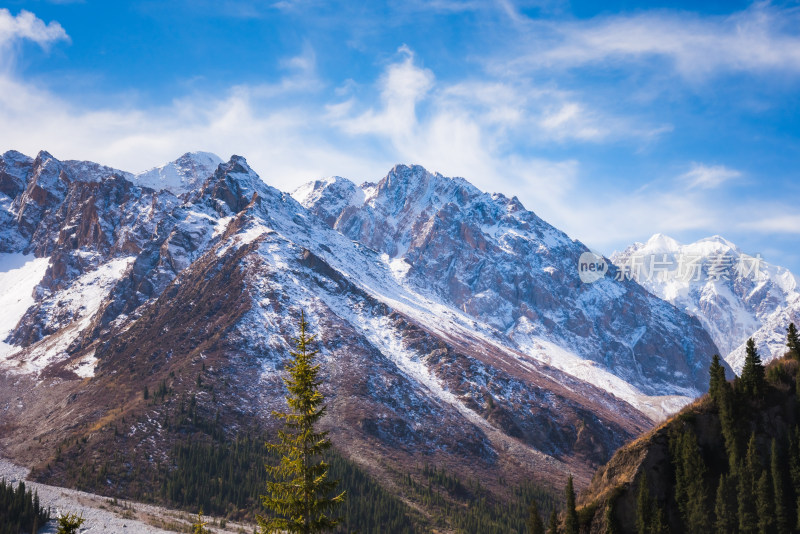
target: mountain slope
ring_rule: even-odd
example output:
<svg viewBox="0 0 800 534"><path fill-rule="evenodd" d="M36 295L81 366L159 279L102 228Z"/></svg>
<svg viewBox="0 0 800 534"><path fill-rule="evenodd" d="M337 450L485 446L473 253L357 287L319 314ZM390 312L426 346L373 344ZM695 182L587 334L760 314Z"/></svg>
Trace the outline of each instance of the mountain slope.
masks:
<svg viewBox="0 0 800 534"><path fill-rule="evenodd" d="M155 499L145 484L170 467L173 444L272 429L271 411L283 406L282 366L302 308L320 339L329 411L324 423L339 448L391 487L423 461L448 468L466 480L480 478L496 495L506 495L511 485L533 478L548 486L559 485L568 472L585 484L594 466L685 398L659 396L697 393L714 345L694 320L633 284L601 283L581 288L573 268L582 247L508 199L480 194L464 181L443 181L439 198L414 196L428 175L421 170L402 193L385 184L374 189L405 198L409 208L379 239L395 256L375 249L380 243L365 233L361 242L331 227L329 219L267 184L238 155L208 171L206 156L184 155L174 166L205 170L190 179L197 187L176 192L141 185L133 175L93 164L62 162L43 152L34 159L7 152L0 165L5 225L0 235L7 270L0 281L20 287L15 307L0 325L9 330L0 360L0 442L5 453L35 468L37 478L105 493ZM455 219L443 217L446 210L462 214L463 231L448 241ZM411 219L435 208L439 216L428 224ZM485 265L473 281L457 264L473 269L477 261ZM495 219L498 235L489 242L483 233ZM436 264L454 265L450 277L440 277ZM441 198L465 198L461 205L442 204ZM604 319L598 310L609 305L614 313ZM588 354L593 343L609 354ZM636 331L636 340L623 338L628 327ZM525 262L536 267L536 275L526 274ZM563 348L564 339L577 335L577 341ZM623 364L641 366L630 373ZM405 227L423 225L427 232Z"/></svg>
<svg viewBox="0 0 800 534"><path fill-rule="evenodd" d="M769 264L758 256L747 255L732 243L716 235L684 246L668 236L656 234L646 243L637 243L612 256L612 261L628 273L650 292L697 317L710 334L721 351L721 356L739 373L745 354L745 342L752 336L765 360L782 356L786 349L785 340L786 326L791 322L800 323L800 294L797 277L784 268Z"/></svg>
<svg viewBox="0 0 800 534"><path fill-rule="evenodd" d="M343 234L382 253L399 281L419 292L442 301L489 328L505 345L622 396L625 383L648 395L697 395L705 388L707 355L716 349L698 322L628 281L619 282L607 277L591 285L579 281L577 260L587 248L546 223L513 198L483 193L461 178L450 179L418 167L397 166L380 182L359 187L340 178L314 182L298 189L293 195L315 214Z"/></svg>

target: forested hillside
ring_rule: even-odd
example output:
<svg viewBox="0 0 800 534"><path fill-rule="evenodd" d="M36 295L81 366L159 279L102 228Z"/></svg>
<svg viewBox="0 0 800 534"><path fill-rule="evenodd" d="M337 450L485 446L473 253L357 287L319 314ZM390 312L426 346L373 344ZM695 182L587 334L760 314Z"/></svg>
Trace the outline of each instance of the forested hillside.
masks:
<svg viewBox="0 0 800 534"><path fill-rule="evenodd" d="M800 433L798 403L800 396L800 377L796 333L792 331L786 356L764 367L753 343L749 343L742 375L730 382L716 357L711 365L709 393L654 430L619 450L607 465L599 469L579 503L582 532L661 534L666 532L781 533L800 532Z"/></svg>
<svg viewBox="0 0 800 534"><path fill-rule="evenodd" d="M43 507L40 503L38 494L26 488L24 482L20 482L16 487L4 480L0 480L0 534L17 534L21 532L37 532L50 518L50 510Z"/></svg>

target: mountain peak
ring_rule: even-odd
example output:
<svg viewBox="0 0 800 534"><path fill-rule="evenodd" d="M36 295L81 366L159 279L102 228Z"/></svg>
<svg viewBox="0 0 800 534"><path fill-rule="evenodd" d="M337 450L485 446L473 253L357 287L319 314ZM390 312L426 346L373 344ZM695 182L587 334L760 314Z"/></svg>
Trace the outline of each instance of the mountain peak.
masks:
<svg viewBox="0 0 800 534"><path fill-rule="evenodd" d="M1 159L7 162L21 162L32 163L33 159L26 155L22 153L15 150L8 150L0 156L0 160Z"/></svg>
<svg viewBox="0 0 800 534"><path fill-rule="evenodd" d="M180 195L196 189L211 175L222 162L221 158L210 152L187 152L174 161L135 175L132 180L138 185L158 190L167 190L176 195Z"/></svg>
<svg viewBox="0 0 800 534"><path fill-rule="evenodd" d="M364 190L349 180L338 176L334 176L309 182L299 187L291 194L294 199L309 209L331 227L335 225L336 220L346 207L352 206L354 209L363 206L366 196Z"/></svg>
<svg viewBox="0 0 800 534"><path fill-rule="evenodd" d="M226 169L228 173L234 173L250 175L255 173L248 163L245 157L237 155L232 155L227 163L223 163L223 165Z"/></svg>
<svg viewBox="0 0 800 534"><path fill-rule="evenodd" d="M708 244L715 245L720 245L733 251L739 251L738 247L730 241L719 235L713 235L715 236L708 237L699 240L692 244L695 245Z"/></svg>
<svg viewBox="0 0 800 534"><path fill-rule="evenodd" d="M680 249L681 245L678 241L671 237L661 233L656 233L649 239L644 246L648 252L653 253L663 252L670 253L676 252Z"/></svg>
<svg viewBox="0 0 800 534"><path fill-rule="evenodd" d="M37 154L36 158L34 159L41 161L55 160L57 161L55 157L47 151L45 150L40 150Z"/></svg>

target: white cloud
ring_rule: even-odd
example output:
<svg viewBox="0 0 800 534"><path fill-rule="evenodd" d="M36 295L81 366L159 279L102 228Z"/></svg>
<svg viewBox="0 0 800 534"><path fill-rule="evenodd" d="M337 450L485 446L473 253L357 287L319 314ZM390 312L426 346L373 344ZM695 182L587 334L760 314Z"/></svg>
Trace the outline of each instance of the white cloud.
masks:
<svg viewBox="0 0 800 534"><path fill-rule="evenodd" d="M540 125L543 105L552 106L555 100L562 106L566 96L556 91L527 90L500 82L474 81L446 84L438 83L433 72L416 64L414 54L406 47L401 47L402 60L388 66L377 86L380 95L379 106L360 110L362 103L352 99L328 106L327 119L353 139L379 139L388 144L385 152L397 161L419 164L447 175L465 177L483 189L490 191L512 191L524 197L528 191L537 199L539 207L548 211L544 204L559 203L565 193L574 183L578 167L575 160L554 161L538 156L521 156L515 149L521 140L523 145L531 145L538 139L554 137L562 125L553 124L548 131ZM563 125L573 130L579 119L573 116L570 125Z"/></svg>
<svg viewBox="0 0 800 534"><path fill-rule="evenodd" d="M434 76L431 71L414 65L414 54L405 44L397 51L405 57L401 62L389 65L379 84L381 99L383 107L380 111L369 110L356 117L347 119L340 124L346 132L357 134L382 134L390 131L395 138L412 136L417 122L416 106L433 86Z"/></svg>
<svg viewBox="0 0 800 534"><path fill-rule="evenodd" d="M224 159L234 153L244 155L268 182L282 186L298 185L311 178L327 175L337 168L361 177L376 168L362 155L337 148L315 129L318 119L313 110L281 106L265 108L259 90L238 86L221 98L193 97L177 100L163 108L143 110L133 109L86 110L74 106L53 94L24 83L0 76L0 141L3 150L14 149L34 156L42 148L63 159L88 159L135 172L161 164L191 150L206 150L220 154ZM388 168L389 162L381 162L383 167Z"/></svg>
<svg viewBox="0 0 800 534"><path fill-rule="evenodd" d="M583 108L580 104L573 102L567 102L554 111L546 113L539 123L542 128L553 133L557 138L562 139L568 138L582 140L593 140L605 137L608 133L608 131L600 127L597 123Z"/></svg>
<svg viewBox="0 0 800 534"><path fill-rule="evenodd" d="M690 188L713 189L731 180L741 176L741 172L721 165L716 165L710 166L700 163L692 163L690 170L680 177Z"/></svg>
<svg viewBox="0 0 800 534"><path fill-rule="evenodd" d="M784 212L787 214L755 220L744 225L744 229L767 233L790 234L800 234L800 214L792 213L790 208L784 206L777 209L780 212Z"/></svg>
<svg viewBox="0 0 800 534"><path fill-rule="evenodd" d="M0 47L19 40L31 40L46 49L50 44L60 41L70 41L69 37L63 27L55 20L47 24L30 12L23 10L17 15L13 16L8 9L0 8Z"/></svg>
<svg viewBox="0 0 800 534"><path fill-rule="evenodd" d="M622 60L651 60L654 56L668 59L678 72L689 78L703 77L719 71L785 71L800 72L800 38L796 30L800 21L800 14L793 8L782 9L761 1L743 11L727 16L699 16L684 12L661 11L596 17L588 20L556 21L527 20L528 48L534 50L511 62L517 66L559 68L611 63L615 64Z"/></svg>

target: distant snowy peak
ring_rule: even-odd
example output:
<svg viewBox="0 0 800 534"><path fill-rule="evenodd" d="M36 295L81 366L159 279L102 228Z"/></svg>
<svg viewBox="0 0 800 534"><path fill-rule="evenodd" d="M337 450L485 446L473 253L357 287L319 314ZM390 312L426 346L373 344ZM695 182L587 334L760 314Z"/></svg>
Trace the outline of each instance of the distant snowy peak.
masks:
<svg viewBox="0 0 800 534"><path fill-rule="evenodd" d="M223 161L217 155L206 152L191 152L185 154L176 160L133 176L133 180L137 185L151 188L157 190L167 190L176 195L180 195L198 189L208 177L212 175Z"/></svg>
<svg viewBox="0 0 800 534"><path fill-rule="evenodd" d="M747 254L734 244L721 236L713 236L685 245L668 236L656 234L645 243L635 243L621 252L612 254L611 258L621 271L649 289L665 285L675 288L695 287L699 284L726 283L737 285L740 291L758 289L769 283L786 295L797 293L799 279L785 268L768 263L758 253Z"/></svg>
<svg viewBox="0 0 800 534"><path fill-rule="evenodd" d="M302 205L308 207L313 206L315 215L319 216L328 226L334 227L338 217L347 207L360 208L366 200L366 195L364 190L345 178L335 176L306 183L298 188L292 193L292 197Z"/></svg>
<svg viewBox="0 0 800 534"><path fill-rule="evenodd" d="M726 239L717 235L710 237L701 239L691 244L684 245L671 237L660 233L656 233L645 243L637 242L630 246L621 253L615 253L615 256L623 257L630 253L641 255L666 254L687 254L707 256L720 253L731 253L737 255L742 254L737 246Z"/></svg>
<svg viewBox="0 0 800 534"><path fill-rule="evenodd" d="M633 279L652 293L697 317L710 334L728 362L736 371L740 371L744 356L744 344L748 338L753 337L764 359L768 360L782 355L785 350L783 338L787 324L800 318L800 296L797 277L786 269L766 262L759 254L746 254L734 244L721 236L714 236L684 245L672 238L661 234L656 234L645 243L635 243L620 253L613 254L611 259L618 268L618 275Z"/></svg>

